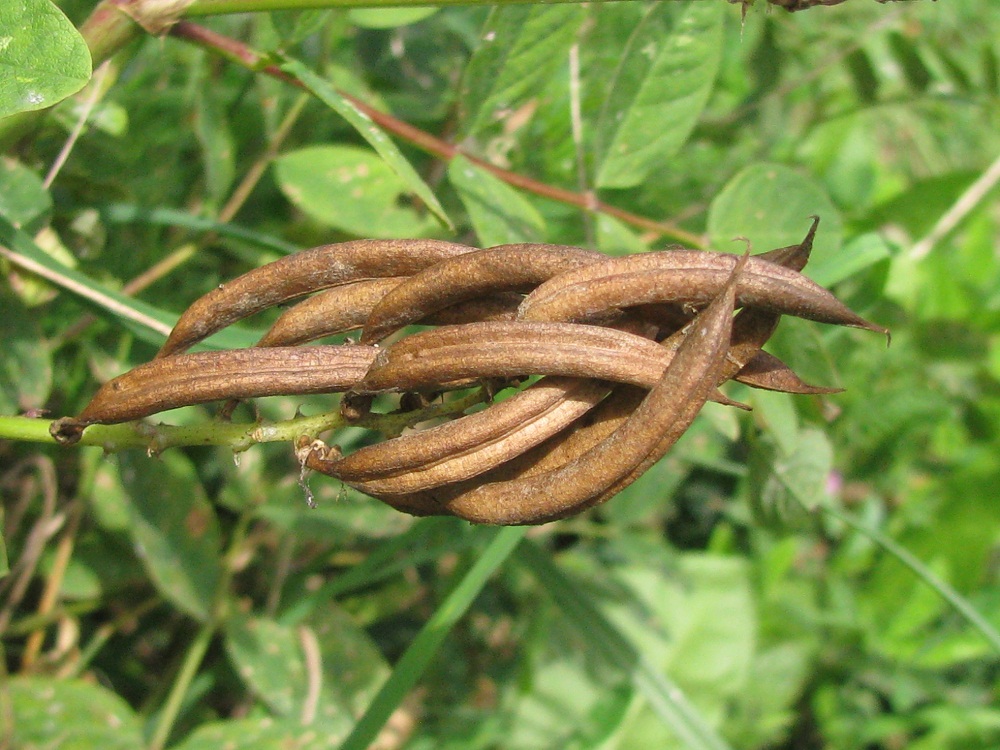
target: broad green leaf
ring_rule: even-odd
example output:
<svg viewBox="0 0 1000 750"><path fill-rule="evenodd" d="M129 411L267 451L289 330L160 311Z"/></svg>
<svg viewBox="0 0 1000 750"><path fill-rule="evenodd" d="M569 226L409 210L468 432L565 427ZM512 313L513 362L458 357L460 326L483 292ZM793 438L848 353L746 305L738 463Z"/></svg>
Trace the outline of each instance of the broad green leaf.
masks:
<svg viewBox="0 0 1000 750"><path fill-rule="evenodd" d="M172 750L225 750L232 747L241 750L337 750L345 733L332 732L326 727L319 728L303 725L296 719L247 718L207 723L202 725L180 744L172 746Z"/></svg>
<svg viewBox="0 0 1000 750"><path fill-rule="evenodd" d="M5 0L0 6L0 118L20 112L42 109L51 106L82 88L91 77L91 58L86 43L63 13L50 0Z"/></svg>
<svg viewBox="0 0 1000 750"><path fill-rule="evenodd" d="M472 57L466 70L459 99L464 111L462 131L467 136L479 134L518 109L533 97L537 97L559 68L566 65L567 53L587 13L578 5L512 5L497 7L491 13L482 32L482 43Z"/></svg>
<svg viewBox="0 0 1000 750"><path fill-rule="evenodd" d="M778 506L800 504L811 512L826 503L827 495L826 487L832 470L833 454L829 440L824 433L816 429L808 428L799 431L794 450L778 456L772 467L772 476L762 490L764 504Z"/></svg>
<svg viewBox="0 0 1000 750"><path fill-rule="evenodd" d="M4 216L16 226L26 227L49 213L52 207L52 200L41 179L35 172L13 159L2 157L0 161L0 215Z"/></svg>
<svg viewBox="0 0 1000 750"><path fill-rule="evenodd" d="M234 616L227 620L225 628L225 647L236 671L244 682L275 713L284 717L300 717L308 688L303 650L295 628L286 626L265 618Z"/></svg>
<svg viewBox="0 0 1000 750"><path fill-rule="evenodd" d="M712 202L708 216L708 230L711 243L716 249L742 253L743 246L732 242L738 236L751 240L753 252L758 253L800 242L809 228L810 216L817 215L821 218L809 266L804 271L808 276L812 265L834 264L841 245L842 221L839 213L821 186L812 179L784 165L760 163L749 167L734 176Z"/></svg>
<svg viewBox="0 0 1000 750"><path fill-rule="evenodd" d="M467 211L480 243L484 247L510 243L543 241L545 234L545 222L541 215L522 194L465 158L457 157L450 162L448 173L449 180L456 189Z"/></svg>
<svg viewBox="0 0 1000 750"><path fill-rule="evenodd" d="M378 237L406 237L425 235L430 228L429 223L411 208L400 206L398 200L407 191L407 185L381 158L367 150L351 146L309 146L284 155L275 162L276 177L282 191L294 205L317 220L359 236Z"/></svg>
<svg viewBox="0 0 1000 750"><path fill-rule="evenodd" d="M357 26L374 29L383 29L394 28L415 23L429 17L438 12L439 8L433 7L417 7L415 8L353 8L348 11L348 19Z"/></svg>
<svg viewBox="0 0 1000 750"><path fill-rule="evenodd" d="M37 274L95 306L100 314L115 322L132 328L141 338L156 344L162 343L176 321L177 316L103 286L84 274L61 263L36 245L28 235L14 227L6 217L0 214L0 257L5 256L4 247L18 256L18 265L26 265L30 271ZM234 348L253 345L260 336L234 326L215 335L206 341L205 345L221 348Z"/></svg>
<svg viewBox="0 0 1000 750"><path fill-rule="evenodd" d="M4 342L0 350L0 414L12 415L31 409L42 408L49 396L52 384L52 364L49 349L45 342L37 316L29 312L19 300L0 291L0 307L4 311L0 318L0 341Z"/></svg>
<svg viewBox="0 0 1000 750"><path fill-rule="evenodd" d="M710 725L707 717L691 703L684 691L666 675L664 662L671 648L663 633L651 633L649 628L680 620L693 631L703 618L696 607L686 613L684 597L697 597L697 586L684 586L658 570L647 576L652 589L638 591L624 603L641 602L639 618L631 614L633 626L625 625L620 617L605 613L603 605L591 588L569 578L552 560L550 555L532 542L522 545L517 561L532 574L586 641L590 650L629 677L663 726L670 729L687 747L699 750L725 750L729 746ZM727 622L717 624L709 622L707 631L713 633L728 626L745 627L746 622L737 618L748 613L743 603L734 611L725 611L738 597L750 601L745 581L741 581L739 591L733 590L727 603L725 588L733 586L732 571L717 577L729 578L722 586L712 585L713 592L720 591L723 605L717 613L707 606L709 620L714 617ZM679 608L674 609L659 598L666 586L678 589ZM743 649L746 633L740 633L735 647ZM621 747L663 747L639 743ZM683 662L684 654L674 647L677 659ZM697 670L697 662L691 662L689 669ZM745 580L745 572L737 570L737 575ZM739 561L731 561L731 567L740 567ZM720 700L721 692L717 691L716 700Z"/></svg>
<svg viewBox="0 0 1000 750"><path fill-rule="evenodd" d="M444 226L451 228L452 223L432 190L420 177L409 162L381 128L343 96L324 79L297 60L285 58L280 66L283 71L296 77L305 87L325 104L344 118L373 148L392 172L398 177L402 185L400 192L407 191L413 193L434 213ZM334 193L326 199L335 202L339 197Z"/></svg>
<svg viewBox="0 0 1000 750"><path fill-rule="evenodd" d="M358 625L350 614L328 598L312 611L302 624L315 635L322 659L323 684L317 716L328 722L359 714L364 711L389 675L390 670L380 650L365 630Z"/></svg>
<svg viewBox="0 0 1000 750"><path fill-rule="evenodd" d="M201 621L208 620L221 578L220 535L218 521L190 462L183 454L169 452L155 458L126 451L118 456L121 481L130 497L131 525L129 531L144 566L159 591L182 610Z"/></svg>
<svg viewBox="0 0 1000 750"><path fill-rule="evenodd" d="M713 2L669 3L655 3L637 28L623 53L618 71L607 87L607 99L598 124L597 185L606 188L632 187L669 166L667 160L684 144L695 125L711 93L721 59L723 6Z"/></svg>
<svg viewBox="0 0 1000 750"><path fill-rule="evenodd" d="M890 256L890 250L885 240L878 234L870 233L858 236L852 239L835 254L826 254L809 263L808 270L809 276L822 286L830 287Z"/></svg>
<svg viewBox="0 0 1000 750"><path fill-rule="evenodd" d="M616 218L602 214L598 214L596 224L596 235L598 250L614 256L645 252L650 248L635 231Z"/></svg>
<svg viewBox="0 0 1000 750"><path fill-rule="evenodd" d="M96 747L105 750L133 750L145 746L141 723L127 703L117 695L97 684L77 680L67 681L41 677L13 677L5 684L13 716L13 735L10 747L20 750L91 750Z"/></svg>

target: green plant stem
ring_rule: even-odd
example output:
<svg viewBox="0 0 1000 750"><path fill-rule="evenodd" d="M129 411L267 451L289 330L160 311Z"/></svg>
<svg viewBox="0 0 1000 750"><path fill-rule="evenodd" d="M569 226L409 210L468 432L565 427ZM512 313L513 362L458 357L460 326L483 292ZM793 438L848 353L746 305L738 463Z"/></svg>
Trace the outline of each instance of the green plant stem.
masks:
<svg viewBox="0 0 1000 750"><path fill-rule="evenodd" d="M214 618L201 625L185 656L181 667L176 677L161 711L152 737L148 745L148 750L162 750L165 746L188 689L199 668L218 627L218 622Z"/></svg>
<svg viewBox="0 0 1000 750"><path fill-rule="evenodd" d="M108 454L128 449L144 449L154 454L176 446L228 446L235 452L242 452L259 443L280 442L294 442L304 435L311 437L349 425L337 410L308 417L303 416L272 423L235 423L212 421L191 425L178 426L137 421L111 425L92 425L86 428L77 445L102 447ZM478 389L463 396L418 410L385 414L373 413L349 424L377 431L387 435L397 435L407 428L424 421L457 415L485 400L487 394ZM15 416L0 416L0 439L58 444L49 432L52 420Z"/></svg>

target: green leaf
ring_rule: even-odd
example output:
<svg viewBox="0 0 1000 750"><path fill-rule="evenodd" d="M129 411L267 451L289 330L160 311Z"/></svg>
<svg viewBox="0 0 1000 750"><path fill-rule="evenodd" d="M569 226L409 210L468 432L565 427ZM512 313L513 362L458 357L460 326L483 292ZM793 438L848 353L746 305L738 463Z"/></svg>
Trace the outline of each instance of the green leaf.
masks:
<svg viewBox="0 0 1000 750"><path fill-rule="evenodd" d="M350 614L328 598L310 613L303 624L315 634L322 658L323 688L317 715L327 721L334 719L332 712L339 709L342 717L360 715L368 706L388 677L390 670L380 650L365 630L358 625Z"/></svg>
<svg viewBox="0 0 1000 750"><path fill-rule="evenodd" d="M558 68L565 65L568 51L586 14L580 5L541 5L531 6L504 6L495 8L491 13L482 32L482 43L471 58L463 80L460 98L464 114L462 131L466 136L479 134L518 109L532 97L537 97L548 84Z"/></svg>
<svg viewBox="0 0 1000 750"><path fill-rule="evenodd" d="M425 235L430 227L412 208L400 206L397 202L407 189L406 183L379 157L367 150L351 146L311 146L289 153L276 160L276 178L282 191L294 205L317 220L359 236L376 237L404 237Z"/></svg>
<svg viewBox="0 0 1000 750"><path fill-rule="evenodd" d="M451 221L431 189L420 177L409 162L381 128L336 90L328 82L297 60L285 57L280 66L283 71L297 77L305 87L325 104L344 118L371 145L391 171L395 173L403 185L403 189L412 192L434 213L444 226L453 228ZM338 192L327 197L328 201L336 200ZM370 234L371 224L367 231L358 233L364 235Z"/></svg>
<svg viewBox="0 0 1000 750"><path fill-rule="evenodd" d="M5 157L0 159L0 215L7 217L17 227L25 227L48 214L52 208L52 200L41 179L35 172L15 160Z"/></svg>
<svg viewBox="0 0 1000 750"><path fill-rule="evenodd" d="M300 641L294 629L265 618L234 616L228 619L225 628L225 647L235 669L254 694L266 703L271 710L283 717L294 717L299 716L307 688L305 664Z"/></svg>
<svg viewBox="0 0 1000 750"><path fill-rule="evenodd" d="M722 5L714 2L656 3L636 29L622 57L616 76L608 83L606 103L598 123L597 186L607 188L622 188L636 186L651 174L668 166L667 160L680 149L691 133L711 93L722 56Z"/></svg>
<svg viewBox="0 0 1000 750"><path fill-rule="evenodd" d="M773 475L762 489L762 503L778 507L788 507L801 503L807 510L812 511L826 503L827 495L826 487L832 469L833 453L829 440L823 432L810 428L799 430L794 450L778 457L772 466Z"/></svg>
<svg viewBox="0 0 1000 750"><path fill-rule="evenodd" d="M6 0L0 7L0 118L21 112L41 109L51 106L82 88L90 78L92 69L90 53L84 40L61 11L48 0Z"/></svg>
<svg viewBox="0 0 1000 750"><path fill-rule="evenodd" d="M438 12L439 8L433 7L417 7L415 8L353 8L348 11L348 19L357 26L374 29L389 29L416 23Z"/></svg>
<svg viewBox="0 0 1000 750"><path fill-rule="evenodd" d="M221 721L203 724L181 744L172 746L172 750L219 750L223 748L239 748L243 750L335 750L343 738L343 734L328 731L326 727L321 731L314 727L304 726L297 720L277 720L269 718L249 718Z"/></svg>
<svg viewBox="0 0 1000 750"><path fill-rule="evenodd" d="M521 193L463 157L455 157L450 164L448 172L449 180L458 192L482 246L486 247L500 244L526 242L541 242L545 237L545 223L543 217Z"/></svg>
<svg viewBox="0 0 1000 750"><path fill-rule="evenodd" d="M218 521L191 464L181 453L168 453L156 458L124 452L118 457L121 481L130 498L131 524L129 531L144 566L159 591L182 610L201 621L208 620L221 578L220 537Z"/></svg>
<svg viewBox="0 0 1000 750"><path fill-rule="evenodd" d="M811 275L811 266L836 265L835 259L841 245L842 221L839 213L821 186L814 180L784 165L760 163L749 167L734 176L712 202L708 216L708 230L711 244L717 249L741 252L743 247L732 242L735 237L749 238L756 253L800 242L809 228L809 216L818 215L821 219L810 263L805 270L806 275Z"/></svg>
<svg viewBox="0 0 1000 750"><path fill-rule="evenodd" d="M822 286L830 287L869 267L890 256L889 246L880 235L873 233L858 236L852 239L835 254L825 254L808 265L809 276Z"/></svg>
<svg viewBox="0 0 1000 750"><path fill-rule="evenodd" d="M13 735L11 747L21 750L44 750L52 747L61 750L89 750L100 747L104 750L134 750L145 745L140 722L126 702L118 696L97 684L75 680L65 681L41 677L13 677L6 685L13 714Z"/></svg>
<svg viewBox="0 0 1000 750"><path fill-rule="evenodd" d="M709 724L706 718L688 699L684 692L668 678L661 664L656 664L649 650L639 646L601 611L589 588L567 577L552 560L550 556L531 541L522 545L518 560L538 581L547 594L551 596L563 614L586 640L590 650L628 675L662 724L671 729L686 747L702 750L725 750L729 746ZM643 615L646 621L658 621L651 613L662 612L665 605L654 603ZM719 612L711 616L723 620L739 620L730 613ZM654 578L662 588L665 582L663 575L659 571ZM683 600L675 614L684 618ZM697 588L691 587L688 596L696 595ZM747 598L747 593L737 592L741 598ZM677 655L680 660L684 658L678 649ZM697 669L697 664L692 662L691 669ZM650 745L629 745L644 748Z"/></svg>
<svg viewBox="0 0 1000 750"><path fill-rule="evenodd" d="M0 292L0 306L3 310L0 320L0 341L4 342L0 350L0 414L12 415L31 409L42 408L49 396L52 384L52 366L49 348L45 344L37 316L29 312L20 301L9 295Z"/></svg>

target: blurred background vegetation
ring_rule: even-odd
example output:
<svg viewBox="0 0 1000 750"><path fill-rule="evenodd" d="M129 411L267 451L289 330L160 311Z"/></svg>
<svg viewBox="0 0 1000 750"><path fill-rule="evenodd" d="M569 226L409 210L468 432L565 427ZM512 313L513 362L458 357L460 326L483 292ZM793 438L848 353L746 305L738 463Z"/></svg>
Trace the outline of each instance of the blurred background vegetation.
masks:
<svg viewBox="0 0 1000 750"><path fill-rule="evenodd" d="M129 290L167 320L216 284L291 250L362 236L436 236L484 246L518 240L579 244L621 254L682 243L733 252L732 237L747 236L758 252L800 240L814 212L823 218L811 274L865 316L892 329L892 347L868 334L786 319L770 347L811 382L844 387L842 395L801 398L731 387L729 395L753 404L751 415L710 404L675 451L602 509L527 532L478 528L445 519L414 520L320 476L308 480L320 507L309 510L289 446L264 444L236 457L227 449L181 447L158 457L0 440L0 485L9 575L0 581L0 735L10 747L209 748L366 747L375 734L380 748L995 748L1000 742L998 556L1000 457L1000 12L980 0L880 4L862 0L790 14L759 2L745 9L717 0L687 2L289 11L197 19L213 31L288 66L300 63L323 76L310 94L221 54L217 45L137 35L80 91L9 142L0 162L0 214L7 248L20 228L18 252L0 259L0 414L76 414L101 382L152 357L162 334L100 301L105 290ZM469 159L442 160L399 138L400 155L375 153L336 109L345 105L322 81L535 185L517 190ZM328 397L260 401L267 420L334 408ZM444 227L399 168L405 155L455 225ZM629 212L585 212L546 185ZM173 425L204 422L214 410L192 407L162 417ZM57 3L78 27L93 9L85 0ZM47 281L25 269L25 252L55 268ZM372 438L357 429L337 436L346 447ZM85 119L61 170L51 168Z"/></svg>

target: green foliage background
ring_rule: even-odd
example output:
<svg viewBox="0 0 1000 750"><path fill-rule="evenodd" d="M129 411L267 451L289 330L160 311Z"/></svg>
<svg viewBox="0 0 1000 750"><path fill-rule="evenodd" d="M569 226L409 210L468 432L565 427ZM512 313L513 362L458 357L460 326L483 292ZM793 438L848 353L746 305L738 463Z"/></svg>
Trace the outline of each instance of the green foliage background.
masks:
<svg viewBox="0 0 1000 750"><path fill-rule="evenodd" d="M84 0L59 2L67 20L46 0L17 0L0 12L0 98L0 238L2 246L0 416L45 408L54 416L77 413L100 382L150 358L175 314L217 283L292 250L360 236L439 236L484 246L522 240L577 244L625 254L680 241L726 251L738 234L760 251L799 241L814 213L823 219L810 274L867 317L892 328L891 348L869 335L786 319L770 348L812 382L845 387L844 394L808 398L731 389L755 408L749 416L711 404L670 456L604 508L530 532L476 528L444 519L413 520L319 476L309 481L320 508L309 510L288 445L259 445L235 458L228 448L174 448L160 457L0 441L0 474L9 575L0 582L0 743L14 747L365 748L377 733L380 748L994 748L1000 741L997 548L1000 428L1000 12L977 0L882 4L859 0L791 15L759 3L746 14L721 0L273 12L205 19L205 25L258 51L305 83L307 92L178 38L136 38L89 80L79 27L93 8ZM517 188L463 156L446 163L367 122L345 93L515 174L649 218L644 224ZM266 420L333 408L326 398L261 401ZM165 260L170 265L132 302L122 285ZM190 408L163 416L171 424L204 423L212 409ZM218 345L249 344L256 319ZM349 429L337 440L354 446L371 437ZM43 121L28 112L63 99ZM68 142L66 164L46 177Z"/></svg>

